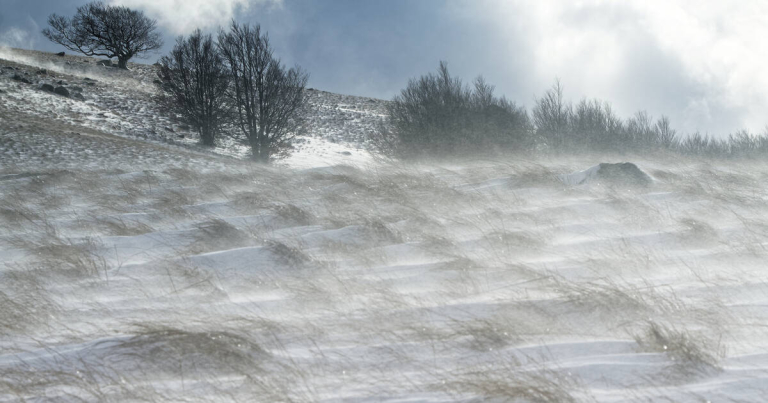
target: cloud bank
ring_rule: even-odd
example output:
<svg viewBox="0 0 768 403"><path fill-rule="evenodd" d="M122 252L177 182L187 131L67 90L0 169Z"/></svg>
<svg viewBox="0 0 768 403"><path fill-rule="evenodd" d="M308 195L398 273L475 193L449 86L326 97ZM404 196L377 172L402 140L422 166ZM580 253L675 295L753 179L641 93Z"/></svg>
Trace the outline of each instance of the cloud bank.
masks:
<svg viewBox="0 0 768 403"><path fill-rule="evenodd" d="M39 27L35 21L28 17L22 26L15 25L7 27L0 30L0 47L6 47L32 49L35 47L37 40L37 31L39 31Z"/></svg>
<svg viewBox="0 0 768 403"><path fill-rule="evenodd" d="M540 0L536 2L517 0L475 0L452 6L455 18L481 21L487 28L487 37L494 41L493 46L510 64L525 65L524 71L517 71L528 84L521 86L526 89L539 88L538 93L559 77L565 85L567 94L574 98L597 97L611 101L624 116L644 108L657 116L663 113L669 115L676 126L687 131L701 130L719 134L743 128L759 131L768 121L764 112L768 107L768 76L763 71L768 59L768 3L761 0L745 0L733 3L714 0L637 0L615 1L585 0L578 1Z"/></svg>
<svg viewBox="0 0 768 403"><path fill-rule="evenodd" d="M111 0L109 4L125 6L145 11L147 15L158 20L158 24L173 34L178 35L188 34L197 28L205 30L215 28L221 25L227 25L231 20L247 10L254 5L270 5L279 6L282 0Z"/></svg>

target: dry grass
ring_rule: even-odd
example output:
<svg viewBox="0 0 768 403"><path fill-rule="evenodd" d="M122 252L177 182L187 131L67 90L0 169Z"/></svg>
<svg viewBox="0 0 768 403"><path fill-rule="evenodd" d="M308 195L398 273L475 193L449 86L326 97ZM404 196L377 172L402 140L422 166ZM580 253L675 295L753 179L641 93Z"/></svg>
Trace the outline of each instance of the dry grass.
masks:
<svg viewBox="0 0 768 403"><path fill-rule="evenodd" d="M714 340L704 335L704 333L698 334L679 330L674 327L656 322L648 322L645 331L635 336L635 340L641 351L664 353L674 362L673 366L676 371L687 373L693 373L720 369L719 363L725 355L725 349L720 340Z"/></svg>
<svg viewBox="0 0 768 403"><path fill-rule="evenodd" d="M461 370L451 373L434 388L449 391L454 398L478 397L483 401L547 403L563 403L588 402L593 400L582 394L577 397L573 392L582 388L578 380L556 371L539 368L529 364L528 368L521 366L519 361L511 357L502 357L496 362L467 370Z"/></svg>
<svg viewBox="0 0 768 403"><path fill-rule="evenodd" d="M0 334L7 336L20 333L27 334L39 326L45 326L56 316L60 309L59 305L54 301L53 296L43 283L44 273L39 269L24 267L17 267L4 271L0 277L0 322Z"/></svg>
<svg viewBox="0 0 768 403"><path fill-rule="evenodd" d="M152 227L137 220L128 220L118 216L92 216L85 224L99 231L105 235L118 236L135 236L150 233L154 231Z"/></svg>
<svg viewBox="0 0 768 403"><path fill-rule="evenodd" d="M197 224L196 225L197 230L194 235L194 242L189 248L190 253L199 253L243 247L254 244L254 240L250 234L222 219L214 218Z"/></svg>
<svg viewBox="0 0 768 403"><path fill-rule="evenodd" d="M107 278L110 267L106 259L98 252L103 246L98 238L88 237L80 239L73 239L61 237L55 232L50 232L44 235L32 236L16 236L8 242L15 247L26 251L48 268L63 274L78 276L101 277Z"/></svg>

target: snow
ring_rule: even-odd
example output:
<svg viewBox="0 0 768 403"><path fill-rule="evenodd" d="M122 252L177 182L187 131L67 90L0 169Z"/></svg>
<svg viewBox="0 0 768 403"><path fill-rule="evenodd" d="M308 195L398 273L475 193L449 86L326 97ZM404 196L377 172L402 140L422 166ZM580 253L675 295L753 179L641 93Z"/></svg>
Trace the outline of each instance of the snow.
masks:
<svg viewBox="0 0 768 403"><path fill-rule="evenodd" d="M55 78L79 83L88 73L98 80L82 103L51 95L12 80L4 64L31 71L44 61L26 58L0 62L0 219L0 401L395 401L400 402L537 401L763 401L768 389L768 275L764 270L768 253L767 166L759 161L715 162L630 156L656 180L646 188L621 188L586 180L608 156L505 158L445 163L391 164L366 151L367 134L381 116L381 105L367 99L313 91L316 124L291 157L270 167L248 163L235 143L225 143L212 153L176 136L178 126L153 111L139 64L128 75L86 68L87 59L63 59L81 67ZM175 132L159 130L168 123Z"/></svg>

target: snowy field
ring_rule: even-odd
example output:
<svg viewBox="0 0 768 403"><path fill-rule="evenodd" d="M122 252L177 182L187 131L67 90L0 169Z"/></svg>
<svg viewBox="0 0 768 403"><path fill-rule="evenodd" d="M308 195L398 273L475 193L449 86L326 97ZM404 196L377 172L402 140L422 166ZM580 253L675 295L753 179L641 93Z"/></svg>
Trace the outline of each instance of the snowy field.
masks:
<svg viewBox="0 0 768 403"><path fill-rule="evenodd" d="M151 109L151 86L138 78L140 65L130 73L92 67L36 75L42 60L0 61L0 340L0 401L56 401L429 402L478 401L519 402L758 402L768 400L768 188L768 166L755 162L713 162L679 158L615 156L528 159L516 156L478 161L400 165L382 162L364 153L365 134L382 112L366 99L316 92L318 121L293 158L270 168L235 159L237 145L226 143L213 153L200 149L178 126ZM588 169L569 182L566 175L598 164L628 159L655 179L649 187L628 187L602 182ZM63 98L11 79L21 71L36 79L82 83L86 76L98 81L83 88L84 101Z"/></svg>

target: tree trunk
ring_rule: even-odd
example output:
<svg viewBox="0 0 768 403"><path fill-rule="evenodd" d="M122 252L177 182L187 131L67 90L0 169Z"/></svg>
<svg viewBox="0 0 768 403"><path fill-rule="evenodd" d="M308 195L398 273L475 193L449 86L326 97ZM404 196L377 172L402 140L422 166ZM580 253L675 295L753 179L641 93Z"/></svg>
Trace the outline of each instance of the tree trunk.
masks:
<svg viewBox="0 0 768 403"><path fill-rule="evenodd" d="M214 146L214 137L210 129L206 128L201 128L200 133L201 140L203 145L206 146Z"/></svg>
<svg viewBox="0 0 768 403"><path fill-rule="evenodd" d="M127 70L127 63L129 59L127 58L119 57L118 60L118 66L120 69L124 69Z"/></svg>
<svg viewBox="0 0 768 403"><path fill-rule="evenodd" d="M269 157L266 153L264 148L261 145L259 139L255 136L249 139L251 147L252 153L251 159L254 161L265 164L269 162Z"/></svg>

